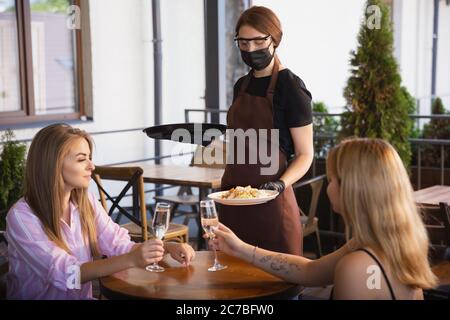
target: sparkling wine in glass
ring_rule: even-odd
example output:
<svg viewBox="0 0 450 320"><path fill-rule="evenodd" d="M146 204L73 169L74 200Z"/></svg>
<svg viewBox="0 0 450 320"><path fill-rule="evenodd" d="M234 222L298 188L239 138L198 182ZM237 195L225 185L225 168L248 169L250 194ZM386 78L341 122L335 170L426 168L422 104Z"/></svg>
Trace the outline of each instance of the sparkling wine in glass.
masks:
<svg viewBox="0 0 450 320"><path fill-rule="evenodd" d="M213 239L215 236L214 231L218 228L219 222L218 215L216 209L215 204L213 200L206 200L200 202L200 207L201 221L202 227L205 232L210 239ZM214 261L214 265L207 270L209 271L219 271L228 267L219 263L216 250L214 249L215 258Z"/></svg>
<svg viewBox="0 0 450 320"><path fill-rule="evenodd" d="M166 203L157 203L154 215L152 221L151 227L156 238L162 240L169 226L170 218L170 205ZM166 270L155 262L152 264L147 266L146 269L147 271L156 272L162 272Z"/></svg>

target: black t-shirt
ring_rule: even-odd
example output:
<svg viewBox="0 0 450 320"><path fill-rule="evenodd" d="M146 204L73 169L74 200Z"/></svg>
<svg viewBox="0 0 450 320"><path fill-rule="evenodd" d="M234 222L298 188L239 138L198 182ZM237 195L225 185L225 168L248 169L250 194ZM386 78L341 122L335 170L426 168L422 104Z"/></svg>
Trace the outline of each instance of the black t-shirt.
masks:
<svg viewBox="0 0 450 320"><path fill-rule="evenodd" d="M280 147L286 154L288 158L295 153L293 142L289 129L290 128L300 127L308 125L312 123L311 94L307 89L303 81L289 69L282 69L279 73L273 100L273 106L274 128L279 129L280 141ZM256 78L253 75L245 92L251 95L265 97L271 80L271 76ZM237 81L234 87L233 103L238 95L245 76Z"/></svg>

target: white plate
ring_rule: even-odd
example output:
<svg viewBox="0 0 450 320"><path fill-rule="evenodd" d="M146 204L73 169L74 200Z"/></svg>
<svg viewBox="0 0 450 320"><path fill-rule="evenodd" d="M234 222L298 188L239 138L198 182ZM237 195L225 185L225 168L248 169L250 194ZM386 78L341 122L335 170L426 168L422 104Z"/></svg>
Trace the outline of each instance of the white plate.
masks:
<svg viewBox="0 0 450 320"><path fill-rule="evenodd" d="M208 197L218 203L225 205L237 206L254 205L265 203L277 197L279 193L277 191L271 190L259 190L264 192L267 196L257 198L245 199L225 199L221 198L222 194L226 193L227 191L216 192L208 195Z"/></svg>

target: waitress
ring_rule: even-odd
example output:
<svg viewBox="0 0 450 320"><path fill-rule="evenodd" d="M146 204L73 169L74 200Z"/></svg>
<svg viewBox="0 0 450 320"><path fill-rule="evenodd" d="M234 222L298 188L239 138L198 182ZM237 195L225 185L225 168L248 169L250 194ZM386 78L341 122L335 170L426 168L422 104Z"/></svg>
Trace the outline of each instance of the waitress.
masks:
<svg viewBox="0 0 450 320"><path fill-rule="evenodd" d="M311 103L311 95L300 78L280 63L276 53L282 38L282 31L280 21L274 13L266 7L254 6L242 13L236 25L236 40L243 60L252 70L247 75L238 80L234 87L234 95L233 102L227 114L227 129L258 130L278 130L279 141L271 141L269 132L267 140L268 150L275 145L277 153L269 155L279 161L274 174L261 174L261 169L268 166L261 161L250 162L246 153L246 163L241 164L235 159L227 164L221 183L222 190L228 190L233 187L250 185L254 188L275 190L280 193L278 197L266 203L252 206L220 206L220 220L231 229L244 241L268 250L276 251L290 254L301 255L303 244L299 210L293 190L292 184L299 180L308 170L313 160L313 137ZM245 143L246 152L260 152L259 143Z"/></svg>

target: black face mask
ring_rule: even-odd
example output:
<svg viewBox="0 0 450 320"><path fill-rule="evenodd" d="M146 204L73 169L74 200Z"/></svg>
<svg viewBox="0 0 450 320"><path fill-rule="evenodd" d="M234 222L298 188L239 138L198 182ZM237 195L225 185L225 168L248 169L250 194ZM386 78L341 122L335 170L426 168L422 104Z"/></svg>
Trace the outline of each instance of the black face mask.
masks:
<svg viewBox="0 0 450 320"><path fill-rule="evenodd" d="M275 49L273 54L270 54L269 48L270 47L250 52L245 51L241 50L241 56L243 60L249 67L258 71L262 70L268 66L271 62L274 56L275 52Z"/></svg>

